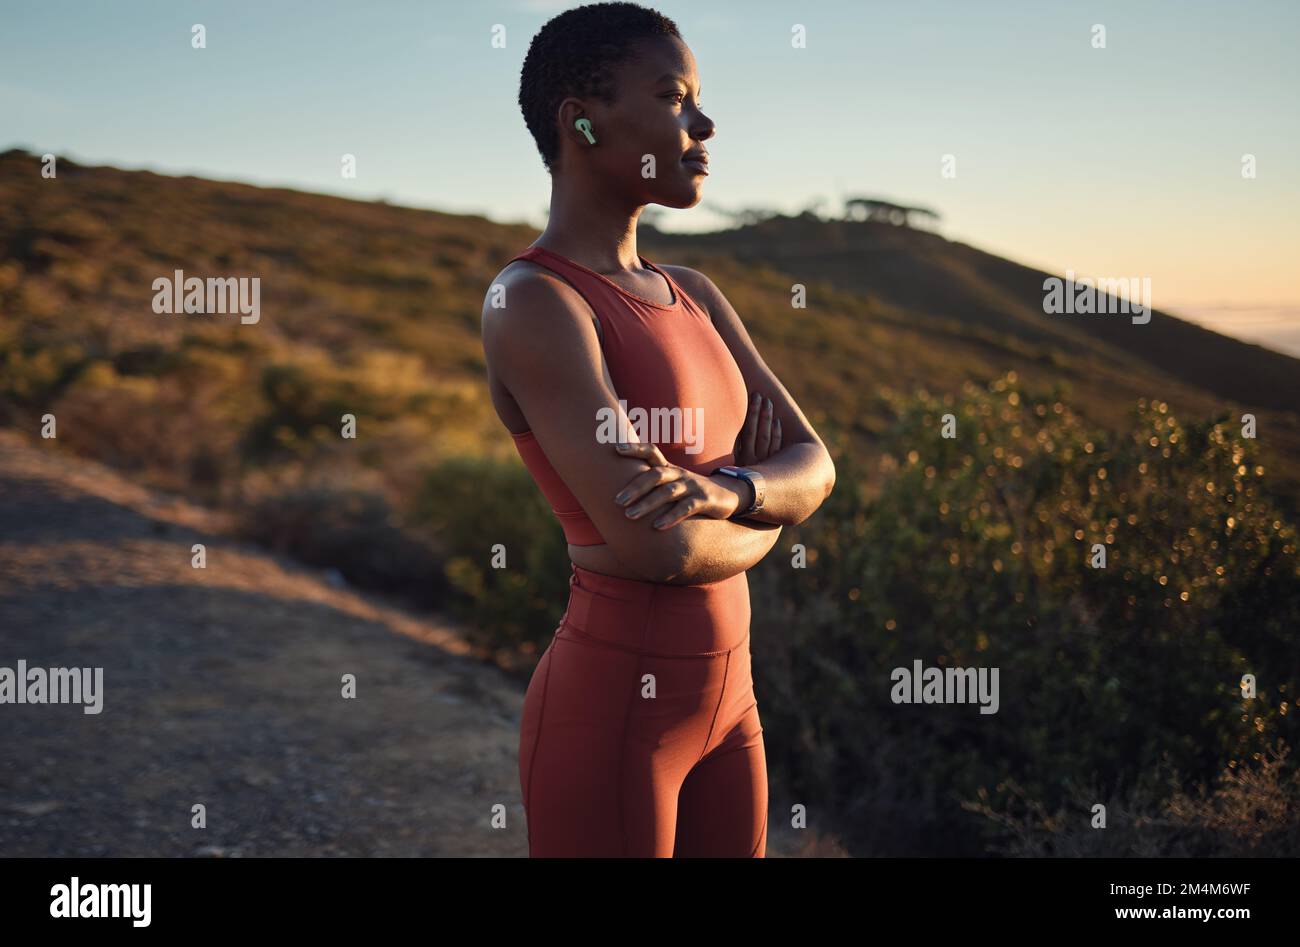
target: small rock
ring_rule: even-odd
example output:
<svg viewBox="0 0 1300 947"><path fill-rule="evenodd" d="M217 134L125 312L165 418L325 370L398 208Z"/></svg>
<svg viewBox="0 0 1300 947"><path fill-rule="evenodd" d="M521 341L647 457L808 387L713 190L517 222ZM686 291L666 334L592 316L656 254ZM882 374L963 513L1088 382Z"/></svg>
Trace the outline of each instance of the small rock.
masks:
<svg viewBox="0 0 1300 947"><path fill-rule="evenodd" d="M23 815L40 817L63 807L63 803L55 800L11 803L6 806L11 810Z"/></svg>
<svg viewBox="0 0 1300 947"><path fill-rule="evenodd" d="M237 857L237 853L230 849L221 846L211 845L199 847L194 853L195 856L202 857Z"/></svg>

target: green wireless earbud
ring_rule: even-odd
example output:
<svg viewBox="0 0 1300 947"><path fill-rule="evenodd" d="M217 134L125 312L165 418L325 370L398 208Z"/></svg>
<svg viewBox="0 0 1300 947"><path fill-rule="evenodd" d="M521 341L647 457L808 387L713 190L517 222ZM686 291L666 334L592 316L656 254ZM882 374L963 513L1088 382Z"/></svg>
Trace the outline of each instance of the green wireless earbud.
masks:
<svg viewBox="0 0 1300 947"><path fill-rule="evenodd" d="M586 118L582 118L575 121L575 127L585 135L590 144L595 144L595 140L591 132L591 121Z"/></svg>

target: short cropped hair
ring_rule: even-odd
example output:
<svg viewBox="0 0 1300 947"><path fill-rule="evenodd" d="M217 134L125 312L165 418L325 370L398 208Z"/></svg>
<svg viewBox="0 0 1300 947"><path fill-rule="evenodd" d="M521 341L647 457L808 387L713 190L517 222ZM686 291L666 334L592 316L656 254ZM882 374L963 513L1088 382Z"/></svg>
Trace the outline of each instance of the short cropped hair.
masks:
<svg viewBox="0 0 1300 947"><path fill-rule="evenodd" d="M526 124L535 141L547 171L553 174L559 151L559 135L556 118L559 103L568 96L594 98L611 105L615 100L614 69L629 58L635 44L645 39L680 36L676 23L654 10L628 2L604 2L581 6L561 13L545 23L532 40L523 63L520 76L519 104Z"/></svg>

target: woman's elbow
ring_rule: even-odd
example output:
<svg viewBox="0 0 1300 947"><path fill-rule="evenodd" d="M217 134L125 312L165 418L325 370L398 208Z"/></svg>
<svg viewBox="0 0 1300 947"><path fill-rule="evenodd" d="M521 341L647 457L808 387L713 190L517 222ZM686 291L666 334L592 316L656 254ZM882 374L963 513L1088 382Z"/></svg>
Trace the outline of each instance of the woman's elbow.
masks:
<svg viewBox="0 0 1300 947"><path fill-rule="evenodd" d="M830 495L834 488L836 480L836 473L833 460L827 451L822 464L822 475L820 479L820 492L809 495L810 505L791 525L800 525L814 514Z"/></svg>
<svg viewBox="0 0 1300 947"><path fill-rule="evenodd" d="M673 528L661 531L655 530L658 535L652 536L647 544L649 562L655 574L653 581L664 583L671 582L678 578L690 568L692 561L691 549L680 523Z"/></svg>
<svg viewBox="0 0 1300 947"><path fill-rule="evenodd" d="M680 528L661 531L655 530L653 535L636 535L614 540L611 545L616 557L645 581L660 583L668 582L680 575L690 562L689 549Z"/></svg>

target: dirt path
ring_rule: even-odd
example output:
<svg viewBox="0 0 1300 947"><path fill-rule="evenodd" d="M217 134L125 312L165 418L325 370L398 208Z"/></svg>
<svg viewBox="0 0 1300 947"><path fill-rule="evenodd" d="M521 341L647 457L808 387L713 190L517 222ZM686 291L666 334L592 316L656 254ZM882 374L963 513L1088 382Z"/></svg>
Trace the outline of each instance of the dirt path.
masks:
<svg viewBox="0 0 1300 947"><path fill-rule="evenodd" d="M0 856L527 856L525 825L518 784L517 741L524 686L476 658L452 627L338 586L316 570L226 537L223 516L135 485L113 470L0 429L0 667L103 668L102 713L88 714L74 704L0 704ZM768 857L785 855L810 842L772 820ZM192 544L206 544L207 569L191 568ZM356 675L356 699L341 696L344 674ZM193 807L205 806L207 828L192 828ZM506 826L492 827L496 806L504 807Z"/></svg>
<svg viewBox="0 0 1300 947"><path fill-rule="evenodd" d="M502 672L473 658L452 629L332 585L319 573L222 537L220 517L173 499L155 496L106 468L22 441L12 431L0 431L0 667L103 667L103 712L95 716L72 704L0 704L0 856L374 855L399 856L527 855L516 759L522 687ZM207 544L207 569L191 568L191 544ZM356 675L357 699L341 697L344 674ZM191 828L192 806L206 806L207 828ZM495 805L504 806L506 827L491 827Z"/></svg>

